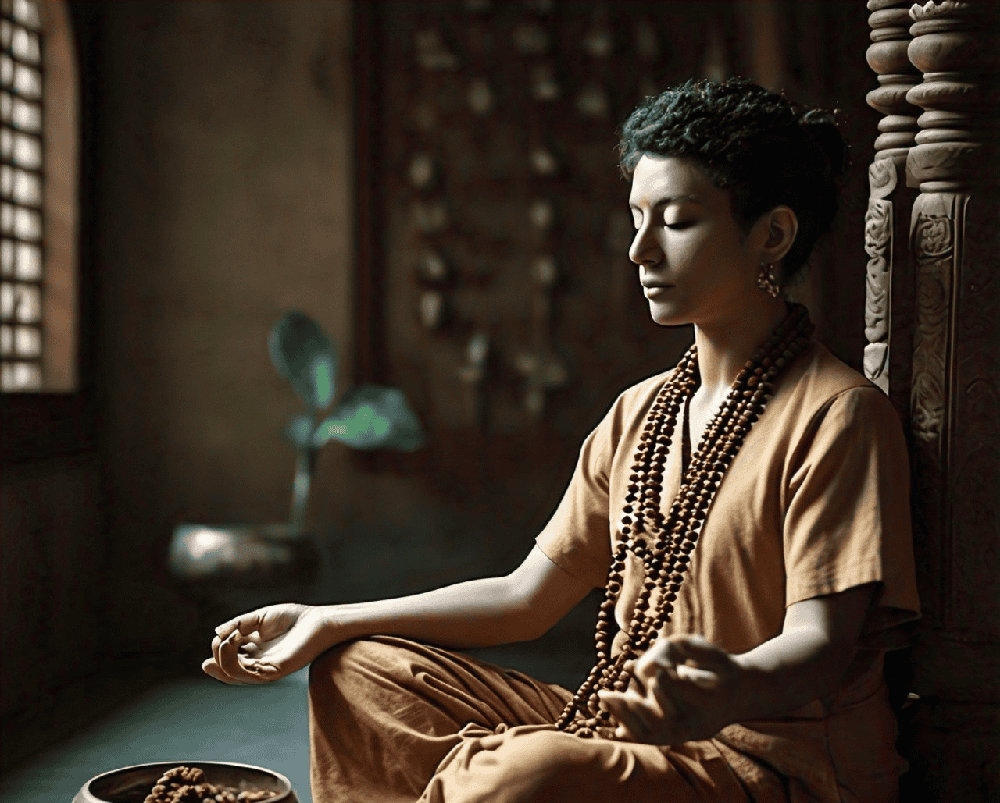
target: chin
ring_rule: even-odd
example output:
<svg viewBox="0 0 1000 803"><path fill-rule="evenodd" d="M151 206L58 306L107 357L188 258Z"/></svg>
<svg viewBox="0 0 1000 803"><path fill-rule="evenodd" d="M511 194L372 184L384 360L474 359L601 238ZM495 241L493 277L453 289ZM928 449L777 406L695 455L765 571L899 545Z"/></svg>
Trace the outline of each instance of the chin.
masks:
<svg viewBox="0 0 1000 803"><path fill-rule="evenodd" d="M650 316L653 322L659 326L666 328L676 328L690 325L691 321L684 318L683 316L663 310L658 310L650 308Z"/></svg>

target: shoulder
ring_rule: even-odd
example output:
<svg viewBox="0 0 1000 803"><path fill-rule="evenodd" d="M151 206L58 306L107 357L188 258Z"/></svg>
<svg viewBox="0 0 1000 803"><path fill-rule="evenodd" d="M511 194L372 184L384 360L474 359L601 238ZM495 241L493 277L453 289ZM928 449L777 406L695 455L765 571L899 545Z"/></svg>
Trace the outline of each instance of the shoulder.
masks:
<svg viewBox="0 0 1000 803"><path fill-rule="evenodd" d="M614 403L613 408L629 411L648 406L676 371L676 367L646 378L632 385L621 392Z"/></svg>
<svg viewBox="0 0 1000 803"><path fill-rule="evenodd" d="M815 340L795 362L787 373L786 379L779 387L779 392L787 389L799 396L820 405L845 391L861 388L877 388L861 374L831 353L827 347L820 342Z"/></svg>
<svg viewBox="0 0 1000 803"><path fill-rule="evenodd" d="M906 446L900 419L887 396L858 372L841 361L820 343L815 342L795 360L777 380L773 397L768 403L764 414L752 430L738 458L741 468L763 471L784 487L795 486L794 478L820 460L829 467L853 459L868 460L873 451L890 455L902 465L906 464Z"/></svg>
<svg viewBox="0 0 1000 803"><path fill-rule="evenodd" d="M879 421L894 428L900 425L898 416L887 396L864 376L831 353L822 343L815 340L808 350L802 354L776 388L775 404L799 420L806 430L824 423L838 422L845 424L867 420Z"/></svg>
<svg viewBox="0 0 1000 803"><path fill-rule="evenodd" d="M646 378L622 390L611 404L604 417L592 434L599 434L617 441L624 432L643 420L660 391L673 375L676 368L672 368Z"/></svg>
<svg viewBox="0 0 1000 803"><path fill-rule="evenodd" d="M590 432L581 446L581 460L593 466L602 466L605 472L609 471L620 450L637 437L657 396L673 375L677 368L672 368L646 378L622 390L613 401L602 418Z"/></svg>
<svg viewBox="0 0 1000 803"><path fill-rule="evenodd" d="M873 493L876 486L886 483L903 487L908 475L908 452L901 421L889 398L876 386L856 371L839 360L820 344L816 344L799 369L797 378L784 390L779 425L786 433L784 471L789 489L793 490L810 477L831 488L867 483L867 488L856 488L859 493ZM779 388L775 401L783 393Z"/></svg>

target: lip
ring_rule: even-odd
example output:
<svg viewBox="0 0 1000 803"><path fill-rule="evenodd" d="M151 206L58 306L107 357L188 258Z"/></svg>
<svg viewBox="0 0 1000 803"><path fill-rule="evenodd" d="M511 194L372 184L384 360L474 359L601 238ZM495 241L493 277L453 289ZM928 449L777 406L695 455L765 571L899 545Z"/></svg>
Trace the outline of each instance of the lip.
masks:
<svg viewBox="0 0 1000 803"><path fill-rule="evenodd" d="M672 288L672 285L666 284L643 284L644 294L648 299L654 298L663 294L668 290Z"/></svg>

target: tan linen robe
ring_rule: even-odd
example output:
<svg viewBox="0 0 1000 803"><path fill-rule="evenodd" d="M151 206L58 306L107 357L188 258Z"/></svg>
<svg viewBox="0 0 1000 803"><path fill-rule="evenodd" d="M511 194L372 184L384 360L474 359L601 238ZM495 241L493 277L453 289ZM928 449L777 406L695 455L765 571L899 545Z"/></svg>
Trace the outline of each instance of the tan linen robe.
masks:
<svg viewBox="0 0 1000 803"><path fill-rule="evenodd" d="M837 693L773 720L732 724L710 739L668 748L567 736L550 725L570 695L566 690L435 648L388 637L363 641L332 650L311 668L312 789L315 801L418 801L423 803L657 801L892 801L904 763L894 751L895 725L882 679L882 653L905 643L903 624L918 617L908 503L908 463L900 423L886 396L816 342L779 376L776 392L725 476L701 535L666 633L697 633L736 655L779 635L788 604L874 582L878 593L866 621L859 651ZM644 419L668 371L625 390L585 441L564 498L536 542L554 563L594 587L605 583L635 449ZM626 627L641 584L641 564L628 564L616 615L619 627ZM680 459L676 448L668 461L663 498L668 505L680 484Z"/></svg>

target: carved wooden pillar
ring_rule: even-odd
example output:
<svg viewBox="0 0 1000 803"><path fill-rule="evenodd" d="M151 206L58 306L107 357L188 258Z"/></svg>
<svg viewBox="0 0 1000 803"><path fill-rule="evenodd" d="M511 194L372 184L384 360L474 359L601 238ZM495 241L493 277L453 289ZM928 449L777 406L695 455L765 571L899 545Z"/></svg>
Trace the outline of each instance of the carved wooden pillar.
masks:
<svg viewBox="0 0 1000 803"><path fill-rule="evenodd" d="M878 126L879 135L875 142L875 156L869 168L870 197L866 217L865 246L869 259L867 267L864 368L867 376L888 394L903 417L908 413L912 345L911 341L913 308L913 265L906 245L909 235L910 211L916 193L905 182L905 167L908 154L915 143L918 109L907 102L907 92L920 83L920 74L909 60L907 51L911 40L909 3L895 0L868 0L872 43L866 54L869 65L878 74L879 87L867 94L867 103L884 115Z"/></svg>
<svg viewBox="0 0 1000 803"><path fill-rule="evenodd" d="M910 427L914 476L914 526L919 584L924 612L913 653L912 689L921 699L909 708L905 722L911 762L907 794L937 801L991 801L1000 799L1000 502L997 491L1000 454L1000 188L997 166L998 129L996 5L990 0L930 3L912 6L908 58L923 74L922 82L907 92L907 100L923 109L916 138L906 162L908 183L920 189L912 209L910 249L915 267L915 315L912 344ZM894 314L890 331L898 330Z"/></svg>

